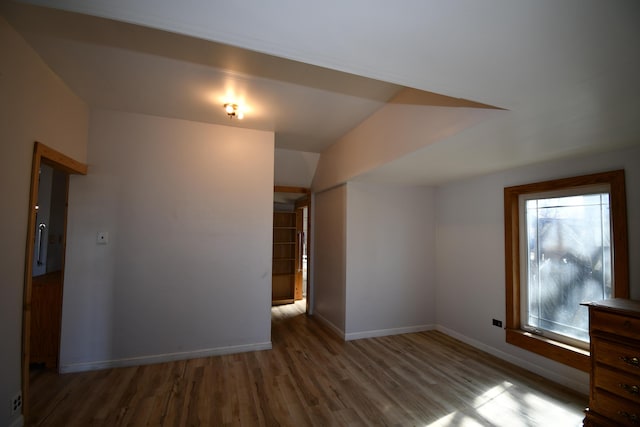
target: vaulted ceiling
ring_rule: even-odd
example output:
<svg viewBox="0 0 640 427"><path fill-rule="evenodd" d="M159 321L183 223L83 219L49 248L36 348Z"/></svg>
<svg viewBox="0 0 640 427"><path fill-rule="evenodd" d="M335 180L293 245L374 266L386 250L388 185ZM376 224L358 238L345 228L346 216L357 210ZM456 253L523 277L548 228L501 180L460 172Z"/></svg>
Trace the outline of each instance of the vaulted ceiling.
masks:
<svg viewBox="0 0 640 427"><path fill-rule="evenodd" d="M380 128L372 120L388 122L390 151L396 143L402 150L349 178L413 184L431 184L547 160L626 147L640 143L640 2L629 0L446 1L424 0L397 2L363 0L310 2L289 0L226 2L199 0L160 3L154 0L35 0L28 3L59 8L65 11L8 2L0 5L0 13L16 28L60 77L90 106L274 131L278 148L322 153L356 134L365 136ZM247 105L246 119L230 121L221 109L226 100L237 100ZM468 122L456 126L459 117Z"/></svg>

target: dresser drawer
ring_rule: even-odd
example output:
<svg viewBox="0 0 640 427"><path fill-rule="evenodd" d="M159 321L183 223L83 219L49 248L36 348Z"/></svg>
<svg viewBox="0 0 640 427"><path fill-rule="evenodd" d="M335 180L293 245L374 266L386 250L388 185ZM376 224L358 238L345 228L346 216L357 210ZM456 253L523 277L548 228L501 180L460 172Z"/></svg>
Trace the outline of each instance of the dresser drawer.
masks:
<svg viewBox="0 0 640 427"><path fill-rule="evenodd" d="M640 339L640 319L608 312L598 311L592 311L590 314L590 327L591 331L602 331L633 339Z"/></svg>
<svg viewBox="0 0 640 427"><path fill-rule="evenodd" d="M596 365L594 372L594 383L595 387L605 390L635 402L640 406L640 377L609 369L600 365Z"/></svg>
<svg viewBox="0 0 640 427"><path fill-rule="evenodd" d="M614 426L631 426L640 427L640 302L627 299L615 298L586 304L589 308L590 321L591 361L589 406L586 411L585 426L595 427Z"/></svg>
<svg viewBox="0 0 640 427"><path fill-rule="evenodd" d="M640 425L640 406L636 403L629 401L596 389L594 399L590 403L590 410L602 415L622 426L636 426Z"/></svg>
<svg viewBox="0 0 640 427"><path fill-rule="evenodd" d="M605 364L615 368L623 370L631 374L640 375L640 349L620 344L615 343L597 338L592 338L592 349L596 364Z"/></svg>

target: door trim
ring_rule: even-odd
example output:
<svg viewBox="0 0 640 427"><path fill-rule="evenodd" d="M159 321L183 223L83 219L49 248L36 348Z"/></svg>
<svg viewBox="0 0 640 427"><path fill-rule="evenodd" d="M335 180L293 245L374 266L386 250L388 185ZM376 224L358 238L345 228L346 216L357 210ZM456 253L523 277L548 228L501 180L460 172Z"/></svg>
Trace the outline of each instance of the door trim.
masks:
<svg viewBox="0 0 640 427"><path fill-rule="evenodd" d="M23 414L25 425L28 421L29 397L29 371L30 349L31 309L32 285L32 269L34 245L36 217L35 207L37 203L39 182L39 172L42 162L68 174L75 174L86 175L88 171L88 166L71 158L37 141L34 144L29 198L27 236L24 273L23 312L22 337L22 390ZM69 181L67 178L67 196ZM66 211L65 213L65 229L66 227Z"/></svg>
<svg viewBox="0 0 640 427"><path fill-rule="evenodd" d="M296 193L305 194L309 195L311 193L309 188L302 187L288 186L274 186L274 192L287 193Z"/></svg>

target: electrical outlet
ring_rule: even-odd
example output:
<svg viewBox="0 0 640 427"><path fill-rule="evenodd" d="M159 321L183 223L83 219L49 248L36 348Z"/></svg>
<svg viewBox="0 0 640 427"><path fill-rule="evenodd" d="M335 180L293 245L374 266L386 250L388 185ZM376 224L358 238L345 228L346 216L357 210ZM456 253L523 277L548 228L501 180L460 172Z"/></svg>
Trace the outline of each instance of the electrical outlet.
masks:
<svg viewBox="0 0 640 427"><path fill-rule="evenodd" d="M493 319L492 320L492 325L498 327L502 327L502 322L501 320Z"/></svg>
<svg viewBox="0 0 640 427"><path fill-rule="evenodd" d="M11 416L21 413L22 409L22 396L20 392L18 392L11 400Z"/></svg>

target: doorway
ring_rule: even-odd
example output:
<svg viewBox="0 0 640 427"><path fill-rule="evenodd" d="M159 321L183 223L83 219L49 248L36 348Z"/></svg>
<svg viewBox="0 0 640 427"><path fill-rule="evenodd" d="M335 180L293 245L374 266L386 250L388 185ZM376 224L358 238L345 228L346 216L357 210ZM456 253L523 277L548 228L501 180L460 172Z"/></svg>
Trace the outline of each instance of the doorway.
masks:
<svg viewBox="0 0 640 427"><path fill-rule="evenodd" d="M36 220L34 233L35 237L32 270L30 343L30 358L29 362L31 370L35 368L55 369L58 365L62 304L62 288L66 214L68 179L68 174L45 163L41 163L38 173L38 191L35 209Z"/></svg>
<svg viewBox="0 0 640 427"><path fill-rule="evenodd" d="M73 174L87 175L87 166L37 141L34 145L32 165L25 261L23 304L22 379L23 417L28 424L30 367L40 365L53 369L58 369L64 274L69 176Z"/></svg>
<svg viewBox="0 0 640 427"><path fill-rule="evenodd" d="M272 306L279 307L294 305L296 312L309 313L311 296L309 283L310 235L310 192L309 188L275 186L274 191L274 216L272 290ZM292 307L285 307L290 311Z"/></svg>

